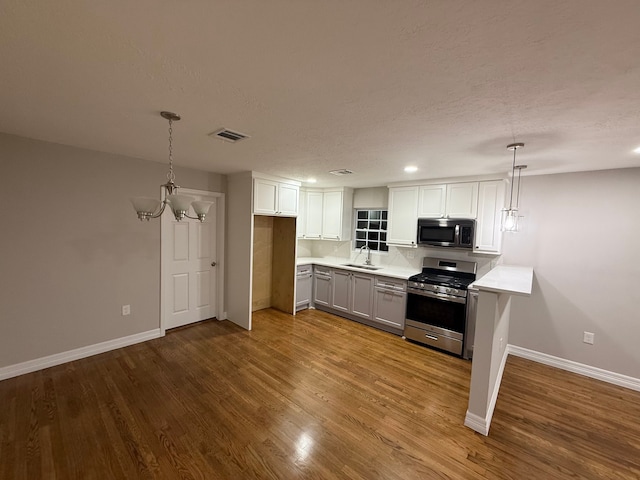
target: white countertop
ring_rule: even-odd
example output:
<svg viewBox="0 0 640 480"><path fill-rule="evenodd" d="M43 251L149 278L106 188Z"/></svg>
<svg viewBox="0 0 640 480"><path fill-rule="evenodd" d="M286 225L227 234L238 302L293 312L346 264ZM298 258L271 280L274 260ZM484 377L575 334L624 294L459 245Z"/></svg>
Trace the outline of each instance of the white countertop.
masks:
<svg viewBox="0 0 640 480"><path fill-rule="evenodd" d="M421 272L419 269L414 269L390 266L386 265L373 265L380 268L376 270L371 270L345 266L346 263L353 263L348 259L336 257L325 257L321 258L317 257L298 257L296 263L298 266L311 264L337 268L371 274L407 280L411 276Z"/></svg>
<svg viewBox="0 0 640 480"><path fill-rule="evenodd" d="M533 276L533 268L525 266L498 265L485 275L473 283L469 288L475 288L481 291L485 291L499 293L508 293L516 295L531 296Z"/></svg>

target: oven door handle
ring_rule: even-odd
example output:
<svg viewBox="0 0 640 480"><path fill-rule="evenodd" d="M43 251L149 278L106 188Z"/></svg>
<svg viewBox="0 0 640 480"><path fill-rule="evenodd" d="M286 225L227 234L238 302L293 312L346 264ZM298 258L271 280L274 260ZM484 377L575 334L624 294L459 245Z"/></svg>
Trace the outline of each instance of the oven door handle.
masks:
<svg viewBox="0 0 640 480"><path fill-rule="evenodd" d="M437 299L445 301L450 301L455 303L466 304L466 297L458 297L442 293L435 293L409 287L407 290L408 293Z"/></svg>

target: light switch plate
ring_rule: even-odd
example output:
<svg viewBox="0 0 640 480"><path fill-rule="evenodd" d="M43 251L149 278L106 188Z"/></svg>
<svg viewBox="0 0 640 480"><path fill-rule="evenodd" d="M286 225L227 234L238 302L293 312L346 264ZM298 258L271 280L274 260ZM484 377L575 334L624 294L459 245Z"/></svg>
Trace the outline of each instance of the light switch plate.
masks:
<svg viewBox="0 0 640 480"><path fill-rule="evenodd" d="M583 338L583 342L589 344L593 345L594 343L594 333L585 331L584 334Z"/></svg>

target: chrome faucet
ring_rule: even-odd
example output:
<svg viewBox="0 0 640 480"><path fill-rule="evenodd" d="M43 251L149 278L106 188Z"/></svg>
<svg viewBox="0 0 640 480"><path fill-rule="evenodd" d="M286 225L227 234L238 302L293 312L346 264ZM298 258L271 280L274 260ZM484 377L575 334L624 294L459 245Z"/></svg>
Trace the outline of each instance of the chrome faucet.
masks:
<svg viewBox="0 0 640 480"><path fill-rule="evenodd" d="M364 263L366 264L364 265L372 265L371 256L371 249L365 243L360 249L360 254L362 254L362 250L366 248L367 250L367 256Z"/></svg>

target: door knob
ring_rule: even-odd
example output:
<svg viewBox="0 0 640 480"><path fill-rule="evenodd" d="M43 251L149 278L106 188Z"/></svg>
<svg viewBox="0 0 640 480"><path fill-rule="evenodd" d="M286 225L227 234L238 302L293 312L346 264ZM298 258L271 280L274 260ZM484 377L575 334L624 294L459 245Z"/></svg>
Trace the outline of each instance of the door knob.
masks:
<svg viewBox="0 0 640 480"><path fill-rule="evenodd" d="M217 262L213 261L212 263L211 261L211 266L214 267L217 265Z"/></svg>

